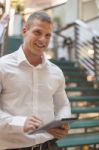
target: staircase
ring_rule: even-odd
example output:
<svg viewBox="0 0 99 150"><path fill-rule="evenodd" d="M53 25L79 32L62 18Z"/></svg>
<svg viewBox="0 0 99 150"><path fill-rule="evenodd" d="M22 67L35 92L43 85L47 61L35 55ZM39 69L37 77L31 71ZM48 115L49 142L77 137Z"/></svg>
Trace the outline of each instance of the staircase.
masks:
<svg viewBox="0 0 99 150"><path fill-rule="evenodd" d="M18 49L22 43L23 40L21 36L9 36L7 42L7 51L5 51L5 54L11 53Z"/></svg>
<svg viewBox="0 0 99 150"><path fill-rule="evenodd" d="M66 87L65 89L71 105L72 110L72 114L80 117L84 116L85 119L86 115L86 114L90 114L86 116L89 117L91 113L91 117L99 114L99 88L94 87L94 81L88 81L87 79L87 75L84 69L81 67L80 66L78 67L75 62L68 61L52 60L50 60L54 63L59 66L62 70L64 74L66 83ZM93 112L93 116L92 114Z"/></svg>

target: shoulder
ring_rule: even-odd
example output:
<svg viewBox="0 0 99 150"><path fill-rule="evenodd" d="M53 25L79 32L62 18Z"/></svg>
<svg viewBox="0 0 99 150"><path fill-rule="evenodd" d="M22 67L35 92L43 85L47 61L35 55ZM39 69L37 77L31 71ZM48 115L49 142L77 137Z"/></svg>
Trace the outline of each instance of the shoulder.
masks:
<svg viewBox="0 0 99 150"><path fill-rule="evenodd" d="M51 71L52 69L52 72L57 73L59 75L63 76L63 73L60 67L59 69L59 66L58 66L49 60L48 61L48 65Z"/></svg>
<svg viewBox="0 0 99 150"><path fill-rule="evenodd" d="M0 72L1 72L7 69L7 68L11 69L8 67L10 67L16 64L17 60L17 51L14 52L10 54L5 55L0 58Z"/></svg>
<svg viewBox="0 0 99 150"><path fill-rule="evenodd" d="M14 52L10 54L5 55L1 57L0 58L0 65L2 65L12 61L12 60L16 60L17 52L16 50L15 52Z"/></svg>

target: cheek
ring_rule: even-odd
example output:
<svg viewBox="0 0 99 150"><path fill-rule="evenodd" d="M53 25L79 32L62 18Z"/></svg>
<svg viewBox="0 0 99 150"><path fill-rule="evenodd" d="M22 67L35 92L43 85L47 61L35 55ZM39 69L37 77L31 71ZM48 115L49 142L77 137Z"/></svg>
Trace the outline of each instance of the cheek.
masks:
<svg viewBox="0 0 99 150"><path fill-rule="evenodd" d="M31 41L31 36L26 36L25 38L25 42L28 43Z"/></svg>
<svg viewBox="0 0 99 150"><path fill-rule="evenodd" d="M47 46L49 44L50 40L51 39L46 39Z"/></svg>
<svg viewBox="0 0 99 150"><path fill-rule="evenodd" d="M38 39L39 38L35 36L31 36L30 41L32 42L36 42Z"/></svg>
<svg viewBox="0 0 99 150"><path fill-rule="evenodd" d="M28 43L31 44L32 44L37 40L32 36L31 35L28 39Z"/></svg>

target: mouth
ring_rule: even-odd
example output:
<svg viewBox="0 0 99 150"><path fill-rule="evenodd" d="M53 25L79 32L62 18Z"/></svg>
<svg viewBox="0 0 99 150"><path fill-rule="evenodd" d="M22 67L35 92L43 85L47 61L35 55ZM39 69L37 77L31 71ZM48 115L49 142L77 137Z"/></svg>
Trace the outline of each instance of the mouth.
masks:
<svg viewBox="0 0 99 150"><path fill-rule="evenodd" d="M41 48L41 49L47 47L43 44L36 44L35 43L36 47Z"/></svg>

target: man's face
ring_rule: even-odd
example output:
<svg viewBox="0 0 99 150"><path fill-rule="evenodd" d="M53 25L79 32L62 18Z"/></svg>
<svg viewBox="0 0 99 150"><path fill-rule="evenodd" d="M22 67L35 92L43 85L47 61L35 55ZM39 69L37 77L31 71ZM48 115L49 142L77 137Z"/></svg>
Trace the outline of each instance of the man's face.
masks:
<svg viewBox="0 0 99 150"><path fill-rule="evenodd" d="M48 23L49 22L42 21L38 19L35 19L32 23L29 29L26 27L23 28L24 43L24 47L26 51L30 51L33 53L31 54L38 55L43 55L41 54L45 51L48 46L50 40L52 29L52 24Z"/></svg>

